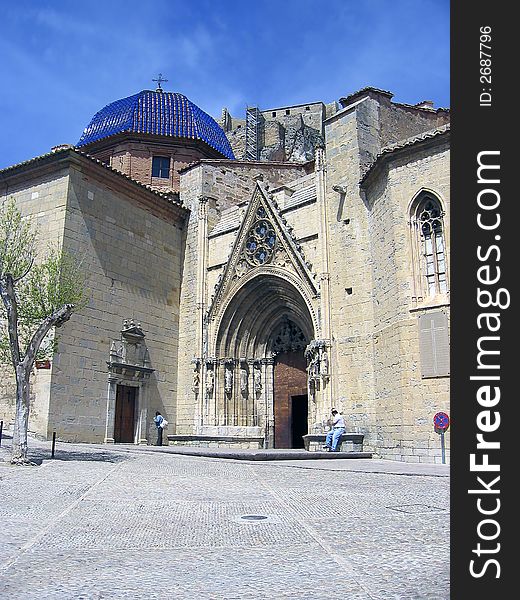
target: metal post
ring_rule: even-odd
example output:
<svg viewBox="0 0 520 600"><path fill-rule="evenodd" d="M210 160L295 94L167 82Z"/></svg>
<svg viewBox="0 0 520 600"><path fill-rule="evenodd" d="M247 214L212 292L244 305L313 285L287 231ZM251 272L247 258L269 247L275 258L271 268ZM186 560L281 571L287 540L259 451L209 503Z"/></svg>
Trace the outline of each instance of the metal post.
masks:
<svg viewBox="0 0 520 600"><path fill-rule="evenodd" d="M1 445L2 438L3 426L3 420L1 420L0 423L0 447Z"/></svg>
<svg viewBox="0 0 520 600"><path fill-rule="evenodd" d="M52 445L51 459L52 458L54 458L55 454L55 448L56 436L56 432L53 432Z"/></svg>
<svg viewBox="0 0 520 600"><path fill-rule="evenodd" d="M444 431L441 431L441 435L440 433L441 439L441 444L442 460L442 464L445 464L445 448Z"/></svg>

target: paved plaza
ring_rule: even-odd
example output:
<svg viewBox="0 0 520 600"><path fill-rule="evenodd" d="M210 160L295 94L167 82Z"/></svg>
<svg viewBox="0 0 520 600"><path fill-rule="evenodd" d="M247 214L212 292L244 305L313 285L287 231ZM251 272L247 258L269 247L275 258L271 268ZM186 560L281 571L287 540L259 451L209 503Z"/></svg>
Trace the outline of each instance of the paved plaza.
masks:
<svg viewBox="0 0 520 600"><path fill-rule="evenodd" d="M55 459L50 458L50 443L30 439L30 456L37 466L15 468L8 463L10 439L5 438L0 449L0 599L149 599L250 600L305 599L392 600L445 600L449 598L449 467L445 465L416 465L371 459L254 461L178 454L164 448L57 443Z"/></svg>

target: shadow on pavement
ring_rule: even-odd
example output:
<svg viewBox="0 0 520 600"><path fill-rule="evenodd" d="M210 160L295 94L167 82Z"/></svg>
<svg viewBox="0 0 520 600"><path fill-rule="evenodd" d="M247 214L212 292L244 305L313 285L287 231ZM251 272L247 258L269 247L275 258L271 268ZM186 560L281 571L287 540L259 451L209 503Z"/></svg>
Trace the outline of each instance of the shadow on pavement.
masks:
<svg viewBox="0 0 520 600"><path fill-rule="evenodd" d="M109 453L99 452L91 453L70 451L72 452L66 452L62 450L56 451L53 459L51 456L51 452L46 450L36 450L28 453L28 458L33 462L39 464L43 461L51 460L52 461L72 461L105 462L115 463L124 461L125 457Z"/></svg>

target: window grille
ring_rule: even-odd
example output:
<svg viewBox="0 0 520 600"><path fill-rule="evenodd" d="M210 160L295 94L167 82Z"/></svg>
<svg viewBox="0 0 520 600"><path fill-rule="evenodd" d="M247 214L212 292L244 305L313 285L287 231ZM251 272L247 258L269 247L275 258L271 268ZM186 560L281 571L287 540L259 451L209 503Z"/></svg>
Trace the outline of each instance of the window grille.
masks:
<svg viewBox="0 0 520 600"><path fill-rule="evenodd" d="M412 243L413 247L416 296L417 301L448 293L448 286L446 252L444 218L444 213L440 203L433 195L423 194L414 205L411 222L413 235Z"/></svg>

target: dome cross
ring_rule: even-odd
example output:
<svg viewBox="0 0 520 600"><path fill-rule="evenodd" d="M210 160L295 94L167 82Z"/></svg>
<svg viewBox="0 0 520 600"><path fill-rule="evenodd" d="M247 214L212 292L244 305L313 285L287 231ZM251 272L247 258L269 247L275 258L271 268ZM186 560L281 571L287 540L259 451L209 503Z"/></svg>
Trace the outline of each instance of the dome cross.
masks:
<svg viewBox="0 0 520 600"><path fill-rule="evenodd" d="M162 73L159 73L158 77L159 78L151 80L154 82L157 82L158 86L156 90L157 92L162 91L163 91L161 85L162 82L167 82L168 80L162 78Z"/></svg>

